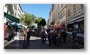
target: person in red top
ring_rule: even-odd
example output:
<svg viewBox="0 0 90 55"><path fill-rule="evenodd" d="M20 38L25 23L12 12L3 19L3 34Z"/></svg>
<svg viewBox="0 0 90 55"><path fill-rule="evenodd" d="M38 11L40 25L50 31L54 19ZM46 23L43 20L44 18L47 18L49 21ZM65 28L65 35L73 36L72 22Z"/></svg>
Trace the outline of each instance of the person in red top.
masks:
<svg viewBox="0 0 90 55"><path fill-rule="evenodd" d="M31 30L29 27L27 30L27 47L26 47L27 49L30 44L30 40Z"/></svg>
<svg viewBox="0 0 90 55"><path fill-rule="evenodd" d="M28 31L28 29L26 29L26 34Z"/></svg>

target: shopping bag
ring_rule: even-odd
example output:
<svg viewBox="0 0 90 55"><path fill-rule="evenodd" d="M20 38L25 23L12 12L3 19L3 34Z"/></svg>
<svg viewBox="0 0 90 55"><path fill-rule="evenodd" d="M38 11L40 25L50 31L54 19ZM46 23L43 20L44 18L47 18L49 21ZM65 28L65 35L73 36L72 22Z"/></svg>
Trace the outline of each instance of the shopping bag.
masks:
<svg viewBox="0 0 90 55"><path fill-rule="evenodd" d="M47 39L46 41L46 45L49 45L49 41Z"/></svg>

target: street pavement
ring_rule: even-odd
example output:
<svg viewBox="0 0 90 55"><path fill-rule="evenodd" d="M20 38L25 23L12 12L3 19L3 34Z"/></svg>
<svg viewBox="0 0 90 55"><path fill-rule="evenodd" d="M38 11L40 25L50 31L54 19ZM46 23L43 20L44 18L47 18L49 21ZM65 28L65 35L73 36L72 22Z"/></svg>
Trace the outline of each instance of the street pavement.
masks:
<svg viewBox="0 0 90 55"><path fill-rule="evenodd" d="M71 46L74 46L76 44L74 42L67 39L66 42L65 44L63 41L60 41L60 45L57 44L57 45L52 44L51 46L46 45L46 43L43 43L42 45L41 41L41 37L31 36L30 41L30 46L29 44L27 49L78 49ZM27 45L26 44L25 45L26 41L24 41L24 37L22 36L15 36L12 42L12 39L9 44L8 42L5 47L4 45L4 49L23 49L23 46Z"/></svg>

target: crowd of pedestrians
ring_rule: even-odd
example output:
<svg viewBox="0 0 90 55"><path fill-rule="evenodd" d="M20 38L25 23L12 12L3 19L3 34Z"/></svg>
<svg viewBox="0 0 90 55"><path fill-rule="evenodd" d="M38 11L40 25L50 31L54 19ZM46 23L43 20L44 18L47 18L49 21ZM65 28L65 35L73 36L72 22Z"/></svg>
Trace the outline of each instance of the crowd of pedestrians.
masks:
<svg viewBox="0 0 90 55"><path fill-rule="evenodd" d="M46 43L46 45L52 46L53 45L62 45L60 44L62 40L63 43L66 43L66 39L67 35L66 31L66 27L63 25L61 28L57 29L46 29L42 28L40 31L40 32L37 33L40 34L41 38L41 43L43 43L41 44ZM5 34L9 37L7 38L5 38L9 41L13 38L14 38L15 35L19 35L21 33L23 37L24 35L24 42L23 40L24 44L23 46L25 47L23 48L28 48L29 45L30 47L30 37L33 32L32 33L32 29L28 28L24 29L26 28L20 29L19 29L12 27L7 27L7 34ZM73 41L75 41L76 35L77 34L76 30L74 30L72 31Z"/></svg>
<svg viewBox="0 0 90 55"><path fill-rule="evenodd" d="M43 29L41 31L41 39L43 44L44 42L48 45L51 46L52 44L56 45L60 45L60 41L62 40L65 44L66 42L66 30L65 26L61 26L63 27L56 30L54 29L47 29L49 30ZM47 41L46 39L47 37Z"/></svg>
<svg viewBox="0 0 90 55"><path fill-rule="evenodd" d="M55 29L48 29L47 30L43 28L43 29L40 30L39 34L40 34L41 37L41 42L43 44L43 43L46 43L47 45L51 46L53 43L54 45L60 45L60 41L62 40L64 44L66 42L66 29L65 29L65 26L62 27L61 29L57 29L56 31ZM32 29L28 28L27 29L22 29L22 33L24 37L24 40L25 40L24 42L25 42L24 44L26 43L26 48L29 46L30 46L30 37L32 33ZM25 41L26 41L26 42ZM25 45L24 46L25 46ZM24 47L25 48L25 47Z"/></svg>
<svg viewBox="0 0 90 55"><path fill-rule="evenodd" d="M68 32L67 34L66 26L64 25L59 28L57 29L51 29L45 30L47 29L42 29L40 35L41 33L41 37L42 43L45 43L50 46L53 45L62 45L60 44L62 40L63 43L66 43L67 38L71 37L74 44L75 43L78 41L79 41L79 43L84 40L82 38L78 39L77 35L78 36L77 34L79 33L83 33L82 29L80 27L78 30L74 29L70 32L73 33L69 35L72 35L68 37ZM71 27L70 30L72 29ZM47 39L47 40L46 41L46 39ZM82 39L82 40L81 41L81 39ZM71 41L71 40L70 39L70 41Z"/></svg>

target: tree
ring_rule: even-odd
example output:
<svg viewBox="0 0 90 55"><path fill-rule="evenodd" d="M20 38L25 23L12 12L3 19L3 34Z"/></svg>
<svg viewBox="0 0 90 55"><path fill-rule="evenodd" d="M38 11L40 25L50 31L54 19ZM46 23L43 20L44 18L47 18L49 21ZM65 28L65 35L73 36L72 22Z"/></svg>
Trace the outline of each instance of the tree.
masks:
<svg viewBox="0 0 90 55"><path fill-rule="evenodd" d="M20 17L20 21L23 25L24 23L24 19L25 19L24 15L21 15Z"/></svg>
<svg viewBox="0 0 90 55"><path fill-rule="evenodd" d="M24 16L21 17L21 22L26 23L24 24L28 25L28 28L33 22L34 24L35 20L36 16L34 14L30 14L25 12Z"/></svg>
<svg viewBox="0 0 90 55"><path fill-rule="evenodd" d="M36 19L35 22L36 23L38 24L38 27L45 26L46 24L46 22L44 18L40 17Z"/></svg>
<svg viewBox="0 0 90 55"><path fill-rule="evenodd" d="M40 26L45 26L46 24L46 23L45 19L42 19L40 23L42 25Z"/></svg>
<svg viewBox="0 0 90 55"><path fill-rule="evenodd" d="M33 23L37 23L38 27L45 26L46 24L46 22L44 18L40 17L39 16L36 20L36 16L34 14L30 14L25 12L25 14L21 16L21 20L20 18L21 23L25 23L23 24L28 25L28 27L32 26Z"/></svg>
<svg viewBox="0 0 90 55"><path fill-rule="evenodd" d="M36 22L39 28L41 25L40 23L42 19L42 17L38 17L35 21L35 24Z"/></svg>

